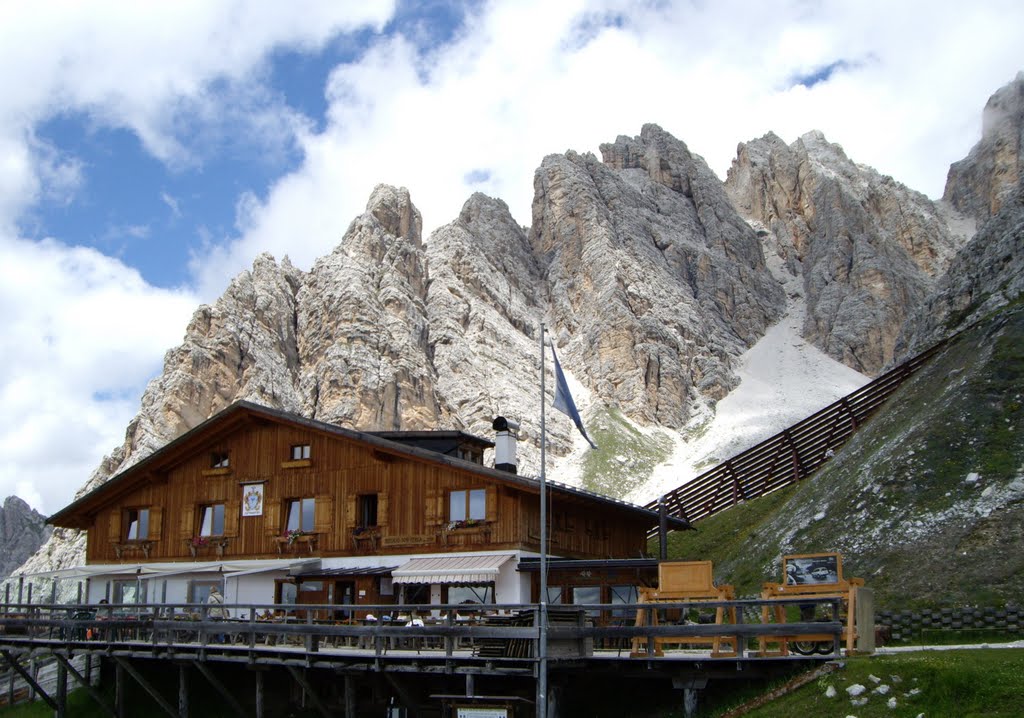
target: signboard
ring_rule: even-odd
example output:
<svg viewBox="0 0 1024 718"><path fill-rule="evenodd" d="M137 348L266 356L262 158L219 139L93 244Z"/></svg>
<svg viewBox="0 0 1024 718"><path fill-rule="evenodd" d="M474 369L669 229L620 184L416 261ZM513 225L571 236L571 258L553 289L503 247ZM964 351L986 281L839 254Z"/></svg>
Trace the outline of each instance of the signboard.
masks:
<svg viewBox="0 0 1024 718"><path fill-rule="evenodd" d="M788 557L784 558L784 568L787 585L806 585L833 584L839 582L839 558L837 554L822 554Z"/></svg>
<svg viewBox="0 0 1024 718"><path fill-rule="evenodd" d="M264 497L264 483L242 484L242 517L259 516L263 515Z"/></svg>
<svg viewBox="0 0 1024 718"><path fill-rule="evenodd" d="M456 718L509 718L508 708L504 707L456 707Z"/></svg>

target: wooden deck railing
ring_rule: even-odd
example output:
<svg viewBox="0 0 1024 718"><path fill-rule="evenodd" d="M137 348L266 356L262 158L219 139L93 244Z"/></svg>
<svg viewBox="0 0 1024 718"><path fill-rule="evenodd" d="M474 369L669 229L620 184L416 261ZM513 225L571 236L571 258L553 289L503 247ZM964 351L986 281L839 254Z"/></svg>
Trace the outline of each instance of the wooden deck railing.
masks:
<svg viewBox="0 0 1024 718"><path fill-rule="evenodd" d="M850 439L853 435L889 398L902 384L922 367L954 337L949 337L837 401L779 433L742 452L646 505L648 509L658 511L663 501L668 515L684 519L691 524L734 506L742 501L754 499L800 481L814 472ZM648 539L657 537L658 527L648 530Z"/></svg>
<svg viewBox="0 0 1024 718"><path fill-rule="evenodd" d="M416 660L436 658L449 660L532 663L538 654L537 605L476 605L473 617L457 615L466 605L360 606L359 612L372 611L380 620L339 618L339 605L226 605L232 619L211 619L207 604L176 605L162 604L93 606L12 604L0 617L0 651L35 650L41 647L70 652L126 652L136 655L173 658L185 654L248 656L248 660L297 651L308 658L312 653L327 661L370 656L376 660L400 660L414 650ZM671 638L706 639L709 644L717 637L731 637L741 649L753 640L785 640L787 636L811 633L833 637L833 654L838 654L842 625L835 621L781 623L767 617L780 613L763 609L791 604L824 604L828 615L837 616L839 608L832 599L759 599L735 601L549 606L549 657L580 659L605 649L628 656L631 639L640 638L652 646ZM720 607L732 608L739 618L735 623L713 624L635 620L636 615L685 617ZM424 625L405 625L405 620L383 620L398 609L408 616L420 616ZM266 610L286 612L273 621L257 618Z"/></svg>

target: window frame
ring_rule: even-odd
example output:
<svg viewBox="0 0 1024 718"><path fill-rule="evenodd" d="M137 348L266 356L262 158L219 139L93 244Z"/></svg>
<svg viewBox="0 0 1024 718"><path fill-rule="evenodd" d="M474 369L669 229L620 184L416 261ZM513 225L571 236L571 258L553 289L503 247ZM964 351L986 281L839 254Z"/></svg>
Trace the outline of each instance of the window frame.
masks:
<svg viewBox="0 0 1024 718"><path fill-rule="evenodd" d="M210 456L210 469L225 469L230 468L230 455L228 451L213 451Z"/></svg>
<svg viewBox="0 0 1024 718"><path fill-rule="evenodd" d="M307 443L308 444L292 444L290 448L290 461L305 461L311 459L311 445Z"/></svg>
<svg viewBox="0 0 1024 718"><path fill-rule="evenodd" d="M295 531L302 533L314 533L316 510L316 497L293 497L284 500L284 533ZM297 525L292 525L293 506L298 506L297 519ZM304 520L307 516L307 505L308 507L308 525Z"/></svg>
<svg viewBox="0 0 1024 718"><path fill-rule="evenodd" d="M448 522L477 521L485 521L487 516L487 488L475 488L473 489L455 489L448 492ZM474 515L473 506L473 498L475 494L483 498L478 515ZM459 495L463 495L462 499L461 516L456 516L454 509Z"/></svg>
<svg viewBox="0 0 1024 718"><path fill-rule="evenodd" d="M145 604L147 601L149 579L118 579L110 581L111 603L115 604L134 605ZM134 593L137 589L140 594L135 596L135 600L129 601L124 600L125 589L131 589Z"/></svg>
<svg viewBox="0 0 1024 718"><path fill-rule="evenodd" d="M121 539L125 542L141 542L150 540L149 536L150 532L150 507L146 506L132 507L124 509L122 517L124 529ZM136 536L131 536L134 527ZM135 516L134 522L132 516Z"/></svg>
<svg viewBox="0 0 1024 718"><path fill-rule="evenodd" d="M197 536L208 538L219 537L224 537L224 533L226 517L226 505L222 502L218 503L210 503L200 505L198 511ZM204 532L205 514L206 510L213 510L213 515L210 522L211 526L209 534ZM219 520L221 532L216 532L217 524L217 512L218 508L220 515Z"/></svg>
<svg viewBox="0 0 1024 718"><path fill-rule="evenodd" d="M203 604L207 603L209 595L211 589L215 587L223 594L224 588L222 580L199 579L189 580L187 592L188 603L199 604Z"/></svg>
<svg viewBox="0 0 1024 718"><path fill-rule="evenodd" d="M365 529L378 527L380 518L379 511L380 502L378 493L368 493L366 494L358 494L356 500L356 510L357 528ZM368 508L372 500L372 523L366 520L370 518Z"/></svg>

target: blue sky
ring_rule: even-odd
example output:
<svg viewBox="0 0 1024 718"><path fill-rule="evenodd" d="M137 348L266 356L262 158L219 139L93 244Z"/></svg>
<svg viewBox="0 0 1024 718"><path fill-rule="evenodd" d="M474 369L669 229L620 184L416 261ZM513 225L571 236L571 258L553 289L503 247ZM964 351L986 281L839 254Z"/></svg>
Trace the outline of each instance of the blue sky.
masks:
<svg viewBox="0 0 1024 718"><path fill-rule="evenodd" d="M504 198L519 223L529 224L533 172L547 153L598 151L598 145L654 121L690 145L723 178L739 143L773 131L789 142L817 128L849 155L933 197L940 196L948 164L964 156L980 133L980 111L989 95L1024 67L1018 32L1024 21L1021 3L867 2L690 3L665 0L494 0L483 2L266 3L237 0L152 3L55 1L46 7L13 2L0 8L0 257L0 497L16 493L47 514L60 508L122 438L147 382L160 372L163 352L178 344L197 305L215 301L229 280L265 251L305 269L335 246L378 182L407 186L424 217L425 233L454 219L474 190Z"/></svg>

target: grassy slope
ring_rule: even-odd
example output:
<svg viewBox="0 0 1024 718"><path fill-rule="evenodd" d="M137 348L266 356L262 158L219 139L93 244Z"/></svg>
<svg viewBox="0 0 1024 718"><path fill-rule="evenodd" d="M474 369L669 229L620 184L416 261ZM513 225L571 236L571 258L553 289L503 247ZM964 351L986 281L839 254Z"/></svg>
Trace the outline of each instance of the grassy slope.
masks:
<svg viewBox="0 0 1024 718"><path fill-rule="evenodd" d="M616 410L609 409L595 416L588 425L588 431L599 448L586 453L582 470L582 487L608 496L619 497L624 496L649 477L654 467L671 456L672 444L667 435L657 432L644 433L639 430ZM633 482L623 480L624 476L636 477Z"/></svg>
<svg viewBox="0 0 1024 718"><path fill-rule="evenodd" d="M876 606L887 607L1000 603L1024 597L1024 554L1017 545L1024 530L1024 312L1020 303L966 333L908 382L827 466L806 482L698 523L696 531L671 536L670 557L714 560L717 580L735 584L740 593L755 593L764 580L779 580L779 555L790 553L839 550L844 554L847 576L862 576L876 592ZM972 472L980 475L976 483L965 481Z"/></svg>
<svg viewBox="0 0 1024 718"><path fill-rule="evenodd" d="M849 659L842 668L764 706L745 714L749 718L790 718L794 716L839 717L855 715L859 718L898 718L919 716L977 716L1014 718L1021 715L1021 696L1024 689L1024 651L1017 649L985 649L980 650L929 651ZM857 684L867 687L865 705L853 705L846 688ZM733 706L720 705L710 716L720 715ZM838 694L830 699L824 694L829 686L833 686ZM890 688L884 695L874 690L884 685ZM895 708L888 707L889 699L895 699Z"/></svg>

